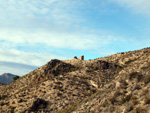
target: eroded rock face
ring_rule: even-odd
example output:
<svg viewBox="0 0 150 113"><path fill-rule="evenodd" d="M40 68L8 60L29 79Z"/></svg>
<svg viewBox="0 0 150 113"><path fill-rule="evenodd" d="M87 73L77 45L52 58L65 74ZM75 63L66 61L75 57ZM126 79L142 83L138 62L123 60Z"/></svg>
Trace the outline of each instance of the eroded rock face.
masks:
<svg viewBox="0 0 150 113"><path fill-rule="evenodd" d="M105 61L99 60L98 61L93 63L91 66L91 67L95 69L99 69L100 71L100 69L104 70L109 69L117 69L115 68L120 67L120 68L122 67L114 63L110 63Z"/></svg>
<svg viewBox="0 0 150 113"><path fill-rule="evenodd" d="M63 75L68 72L71 72L76 70L76 69L73 65L66 63L63 62L59 60L55 59L53 60L52 60L45 65L42 69L39 70L41 71L37 71L33 74L35 75L31 83L33 85L34 85L40 82L50 79L54 78L56 76L61 75L59 74Z"/></svg>
<svg viewBox="0 0 150 113"><path fill-rule="evenodd" d="M50 61L45 68L44 73L47 75L51 74L49 75L54 74L52 75L56 76L60 74L67 73L65 72L70 72L75 70L75 67L70 64L65 63L59 60L55 59L55 60Z"/></svg>

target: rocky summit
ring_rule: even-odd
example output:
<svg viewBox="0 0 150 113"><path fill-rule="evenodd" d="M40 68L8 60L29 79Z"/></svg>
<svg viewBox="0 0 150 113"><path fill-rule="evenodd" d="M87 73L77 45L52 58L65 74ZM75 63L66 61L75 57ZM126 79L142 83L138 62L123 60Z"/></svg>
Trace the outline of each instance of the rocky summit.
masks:
<svg viewBox="0 0 150 113"><path fill-rule="evenodd" d="M20 78L14 81L9 84L0 86L0 113L150 113L150 48L143 48L145 49L135 51L125 52L115 54L107 57L94 59L95 60L82 60L75 58L71 60L62 61L57 59L52 60L43 66Z"/></svg>

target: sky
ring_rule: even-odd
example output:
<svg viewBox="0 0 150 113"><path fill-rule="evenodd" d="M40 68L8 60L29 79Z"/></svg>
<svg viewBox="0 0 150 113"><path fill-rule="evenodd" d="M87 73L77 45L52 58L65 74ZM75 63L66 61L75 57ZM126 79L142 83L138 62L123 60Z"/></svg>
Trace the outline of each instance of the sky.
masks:
<svg viewBox="0 0 150 113"><path fill-rule="evenodd" d="M71 59L75 56L80 57L78 56L84 55L86 60L93 59L110 55L120 52L132 51L144 48L149 47L150 37L150 0L0 0L0 67L0 74L5 73L10 73L17 74L21 76L26 74L35 69L42 66L52 59L57 59L64 60Z"/></svg>

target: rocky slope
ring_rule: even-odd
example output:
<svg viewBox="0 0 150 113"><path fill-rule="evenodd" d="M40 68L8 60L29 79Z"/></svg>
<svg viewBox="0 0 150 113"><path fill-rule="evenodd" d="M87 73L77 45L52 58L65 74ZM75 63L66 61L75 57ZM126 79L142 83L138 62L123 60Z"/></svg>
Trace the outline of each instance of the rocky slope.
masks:
<svg viewBox="0 0 150 113"><path fill-rule="evenodd" d="M23 112L28 113L32 111L35 112L68 113L72 112L73 113L123 113L149 113L150 111L150 73L150 48L146 48L141 50L123 53L120 53L106 57L93 60L85 61L76 59L72 60L62 61L56 59L52 60L45 65L38 69L33 71L30 73L9 84L4 86L0 86L0 112L4 113L11 112L19 113Z"/></svg>
<svg viewBox="0 0 150 113"><path fill-rule="evenodd" d="M1 75L0 76L0 82L3 83L9 83L13 81L13 78L17 75L14 75L9 73L5 73Z"/></svg>

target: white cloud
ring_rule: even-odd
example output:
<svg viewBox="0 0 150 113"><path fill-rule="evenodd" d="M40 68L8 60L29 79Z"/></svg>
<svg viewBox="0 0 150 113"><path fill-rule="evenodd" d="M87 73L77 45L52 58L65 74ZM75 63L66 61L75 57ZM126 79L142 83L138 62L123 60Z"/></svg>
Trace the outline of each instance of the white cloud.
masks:
<svg viewBox="0 0 150 113"><path fill-rule="evenodd" d="M80 49L92 49L96 48L100 45L102 46L109 43L111 38L108 35L102 36L99 34L91 35L90 31L91 29L84 31L84 27L80 24L86 19L81 17L84 12L86 12L87 7L91 9L92 7L94 10L94 6L97 1L92 2L85 0L77 0L73 1L71 0L67 0L63 1L59 0L25 0L17 1L19 0L10 0L6 1L2 0L3 1L0 1L0 14L0 40L4 40L6 42L10 43L12 47L19 45L25 45L26 43L33 44L43 43L43 45L46 45L52 47L59 48ZM97 3L97 7L99 6ZM81 9L83 10L78 10Z"/></svg>
<svg viewBox="0 0 150 113"><path fill-rule="evenodd" d="M4 62L0 61L0 75L4 73L10 73L21 76L26 74L38 68L39 67L27 65L18 63L8 62Z"/></svg>
<svg viewBox="0 0 150 113"><path fill-rule="evenodd" d="M114 40L117 40L113 36L105 35L94 34L94 35L87 32L87 34L83 33L78 34L60 33L48 31L43 31L41 30L36 32L32 32L16 30L10 30L6 29L2 30L0 28L0 40L2 40L8 42L13 46L13 44L20 45L18 44L25 45L26 43L29 44L35 44L42 43L44 47L46 45L51 47L60 48L77 49L94 49L100 46L103 46L108 44ZM6 45L7 44L3 45L6 46Z"/></svg>
<svg viewBox="0 0 150 113"><path fill-rule="evenodd" d="M47 53L36 53L32 52L34 53L25 52L14 49L0 49L0 61L14 62L17 63L29 65L36 66L41 66L45 64L52 59L53 59L57 58L62 60L67 59L67 58L55 55L49 53L45 54Z"/></svg>
<svg viewBox="0 0 150 113"><path fill-rule="evenodd" d="M140 13L146 15L150 15L150 0L110 0L113 1L124 7L128 8L132 10L136 13Z"/></svg>
<svg viewBox="0 0 150 113"><path fill-rule="evenodd" d="M0 15L1 24L5 23L5 25L16 27L17 26L22 27L20 26L27 27L37 27L35 26L42 27L47 25L60 24L66 26L69 24L81 22L80 21L81 18L77 15L74 14L78 7L80 7L80 2L77 0L76 2L74 1L67 0L63 1L59 0L21 0L22 1L14 0L10 0L6 1L2 0L3 1L0 1ZM73 10L75 11L72 11Z"/></svg>

